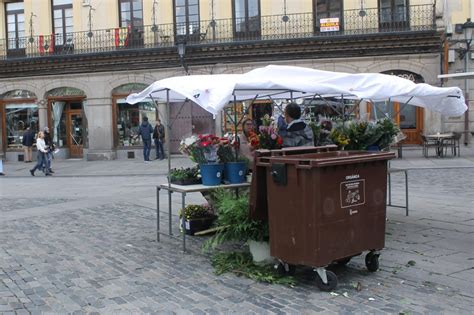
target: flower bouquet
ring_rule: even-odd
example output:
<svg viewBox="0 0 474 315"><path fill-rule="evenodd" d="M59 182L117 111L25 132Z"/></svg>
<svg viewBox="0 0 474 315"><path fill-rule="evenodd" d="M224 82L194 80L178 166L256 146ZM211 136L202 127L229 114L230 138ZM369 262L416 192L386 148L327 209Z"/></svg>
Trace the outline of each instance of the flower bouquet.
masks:
<svg viewBox="0 0 474 315"><path fill-rule="evenodd" d="M271 150L275 149L279 149L282 147L283 141L282 137L277 134L277 130L274 125L272 120L267 113L262 119L262 124L259 128L258 143L258 148ZM253 140L250 137L251 146L252 142L257 143L257 140Z"/></svg>
<svg viewBox="0 0 474 315"><path fill-rule="evenodd" d="M216 163L218 158L217 151L219 146L221 142L220 138L210 134L206 134L204 135L194 135L185 139L181 141L179 151L184 154L188 156L192 161L199 164L212 163Z"/></svg>
<svg viewBox="0 0 474 315"><path fill-rule="evenodd" d="M191 160L199 164L201 175L203 185L211 186L218 185L221 183L224 166L223 164L218 163L218 157L217 153L218 149L221 144L221 140L220 138L210 134L206 134L204 135L192 136L181 141L180 148L180 152L190 157Z"/></svg>

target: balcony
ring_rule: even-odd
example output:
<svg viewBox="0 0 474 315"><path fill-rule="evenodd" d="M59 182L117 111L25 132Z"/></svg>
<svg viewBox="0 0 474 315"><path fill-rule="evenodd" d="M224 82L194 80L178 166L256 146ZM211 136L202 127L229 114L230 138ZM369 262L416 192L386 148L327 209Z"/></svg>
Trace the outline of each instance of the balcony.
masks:
<svg viewBox="0 0 474 315"><path fill-rule="evenodd" d="M280 43L291 40L318 40L350 38L363 38L372 35L400 35L426 31L436 32L433 5L413 5L400 12L382 11L376 8L367 9L362 12L358 10L346 10L339 21L331 21L328 25L320 25L319 21L315 21L313 13L305 13L282 15L261 16L260 20L249 20L235 21L231 19L221 19L202 21L198 24L183 25L163 24L149 25L137 28L117 28L76 32L65 34L47 34L14 39L14 41L0 40L0 60L6 61L24 59L74 55L120 54L127 51L148 49L155 50L163 49L167 51L176 46L177 41L185 41L187 45L192 47L205 46L240 45L268 43L276 41Z"/></svg>

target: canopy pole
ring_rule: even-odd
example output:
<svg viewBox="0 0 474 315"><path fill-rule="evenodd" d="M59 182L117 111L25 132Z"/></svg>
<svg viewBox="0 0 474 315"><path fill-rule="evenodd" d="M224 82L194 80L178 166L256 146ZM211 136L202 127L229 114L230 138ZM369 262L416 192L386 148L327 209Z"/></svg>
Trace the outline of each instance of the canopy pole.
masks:
<svg viewBox="0 0 474 315"><path fill-rule="evenodd" d="M170 112L169 89L166 89L167 114L168 140L167 144L168 154L168 174L167 178L168 182L168 202L169 210L172 210L171 209L172 200L171 191L171 183L170 179L171 163L171 125L170 121L171 117ZM169 211L169 234L172 235L172 216L171 211Z"/></svg>
<svg viewBox="0 0 474 315"><path fill-rule="evenodd" d="M238 139L238 124L239 122L237 120L237 102L235 92L234 94L233 102L234 114L234 141L239 141L238 143L239 145L239 149L240 149L240 139ZM235 149L235 153L236 163L237 161L239 152L238 151L240 150L236 150Z"/></svg>

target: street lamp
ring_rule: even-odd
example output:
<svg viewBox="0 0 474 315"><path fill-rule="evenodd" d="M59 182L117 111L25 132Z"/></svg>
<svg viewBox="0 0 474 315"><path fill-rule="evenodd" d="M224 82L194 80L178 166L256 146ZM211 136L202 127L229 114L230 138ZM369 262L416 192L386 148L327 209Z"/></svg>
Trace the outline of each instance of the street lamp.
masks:
<svg viewBox="0 0 474 315"><path fill-rule="evenodd" d="M186 44L185 40L181 37L182 38L178 38L177 43L177 47L178 53L180 60L181 65L184 69L186 73L186 75L189 75L188 69L187 65L185 61L186 45Z"/></svg>

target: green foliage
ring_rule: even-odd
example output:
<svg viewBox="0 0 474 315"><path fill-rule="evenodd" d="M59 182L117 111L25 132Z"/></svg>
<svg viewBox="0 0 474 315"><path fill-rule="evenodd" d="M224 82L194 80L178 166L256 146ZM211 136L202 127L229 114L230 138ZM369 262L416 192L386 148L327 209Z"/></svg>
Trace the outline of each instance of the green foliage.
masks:
<svg viewBox="0 0 474 315"><path fill-rule="evenodd" d="M238 161L238 157L236 155L235 151L231 145L227 143L227 145L220 145L217 151L217 155L221 163L225 163L234 162Z"/></svg>
<svg viewBox="0 0 474 315"><path fill-rule="evenodd" d="M217 252L212 255L211 262L217 275L229 272L232 272L239 276L243 275L256 281L269 283L280 284L291 286L295 285L296 283L295 279L291 276L278 274L272 265L260 266L254 264L250 253L246 252Z"/></svg>
<svg viewBox="0 0 474 315"><path fill-rule="evenodd" d="M332 125L331 121L327 120L322 120L324 121L316 122L311 122L307 125L312 129L313 135L314 145L317 146L332 144L333 142L330 136Z"/></svg>
<svg viewBox="0 0 474 315"><path fill-rule="evenodd" d="M374 144L376 145L381 149L387 148L392 142L394 138L400 131L399 127L390 119L388 118L384 118L386 119L381 119L377 121L376 126L377 130L381 135L377 142Z"/></svg>
<svg viewBox="0 0 474 315"><path fill-rule="evenodd" d="M218 227L217 233L208 240L204 245L204 250L216 248L219 245L226 242L234 242L251 240L260 241L268 241L269 237L268 222L254 220L249 217L249 199L248 195L241 192L237 198L234 191L231 191L222 189L215 192L213 196L217 217L214 226Z"/></svg>
<svg viewBox="0 0 474 315"><path fill-rule="evenodd" d="M190 204L185 207L184 210L185 219L189 220L192 219L202 218L209 217L213 215L209 206L205 205L196 205ZM182 208L179 213L179 216L182 217L182 212L183 214Z"/></svg>
<svg viewBox="0 0 474 315"><path fill-rule="evenodd" d="M335 143L343 142L344 139L348 139L348 143L344 146L346 150L366 150L370 146L377 146L381 149L388 147L396 134L400 131L391 119L386 118L373 122L361 121L355 120L343 122L341 121L337 123L332 132L331 135Z"/></svg>
<svg viewBox="0 0 474 315"><path fill-rule="evenodd" d="M174 168L170 170L170 180L173 181L189 179L197 179L199 175L199 169L196 165L195 167L187 168Z"/></svg>

